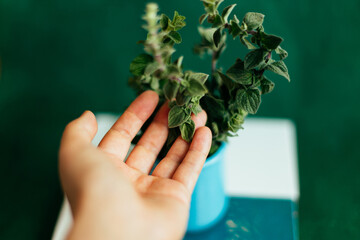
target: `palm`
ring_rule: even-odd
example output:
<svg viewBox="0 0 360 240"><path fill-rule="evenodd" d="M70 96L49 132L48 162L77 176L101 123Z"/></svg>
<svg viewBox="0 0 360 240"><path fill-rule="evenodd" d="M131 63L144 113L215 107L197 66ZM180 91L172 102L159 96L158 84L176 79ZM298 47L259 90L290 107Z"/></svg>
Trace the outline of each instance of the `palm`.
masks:
<svg viewBox="0 0 360 240"><path fill-rule="evenodd" d="M158 102L158 98L156 93L149 91L139 96L129 107L111 128L99 144L99 148L114 160L119 169L130 178L139 193L148 193L161 195L176 198L182 201L186 204L189 202L190 196L208 152L210 137L209 128L199 129L195 135L191 146L180 137L174 143L166 156L158 165L153 172L151 176L149 174L159 153L166 141L168 134L168 129L167 122L169 109L166 103L161 107L154 119L130 154L125 164L124 160L128 152L132 140L146 120L153 112ZM201 112L198 116L193 118L197 128L203 126L206 121L206 112Z"/></svg>
<svg viewBox="0 0 360 240"><path fill-rule="evenodd" d="M128 177L133 184L135 189L139 194L141 196L145 198L153 197L156 198L167 198L167 200L171 200L170 199L178 201L178 203L188 206L190 198L190 193L187 189L184 184L178 181L168 178L145 174L139 171L139 170L127 165L126 163L120 162L119 167L120 171Z"/></svg>
<svg viewBox="0 0 360 240"><path fill-rule="evenodd" d="M151 175L149 174L160 151L167 138L168 133L167 118L169 108L165 105L161 108L144 134L132 151L124 163L131 141L152 111L145 103L151 104L151 101L139 101L135 100L129 108L118 120L105 136L99 145L99 149L105 152L113 161L120 172L127 177L137 195L146 207L146 210L153 216L159 215L160 213L168 219L166 228L170 231L180 231L186 227L186 220L190 201L191 193L194 187L210 146L211 138L209 137L210 133L207 128L199 129L194 137L191 146L180 137L175 142L164 159L157 165ZM206 115L203 111L198 116L193 118L197 127L203 126L206 121ZM176 222L177 229L173 229L174 222ZM157 104L153 104L154 109Z"/></svg>
<svg viewBox="0 0 360 240"><path fill-rule="evenodd" d="M151 216L150 219L146 220L148 227L155 229L161 227L161 235L170 236L175 237L172 239L180 239L186 228L186 226L190 201L190 192L183 183L172 179L145 174L140 172L139 170L129 166L125 163L121 162L119 166L120 171L131 179L135 191L143 204L142 211L148 213L144 215ZM162 236L158 236L154 239L162 239ZM161 216L160 218L155 216Z"/></svg>

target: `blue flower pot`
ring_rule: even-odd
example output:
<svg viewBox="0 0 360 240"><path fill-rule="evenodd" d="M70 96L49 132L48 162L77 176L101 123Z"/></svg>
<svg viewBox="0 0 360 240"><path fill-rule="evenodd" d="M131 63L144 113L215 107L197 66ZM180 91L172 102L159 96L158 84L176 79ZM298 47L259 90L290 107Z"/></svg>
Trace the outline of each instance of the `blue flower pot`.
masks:
<svg viewBox="0 0 360 240"><path fill-rule="evenodd" d="M195 232L207 229L219 222L226 213L228 205L228 198L225 193L224 180L224 164L226 147L226 143L222 143L217 152L207 159L205 163L194 190L191 201L190 214L187 230L189 232Z"/></svg>

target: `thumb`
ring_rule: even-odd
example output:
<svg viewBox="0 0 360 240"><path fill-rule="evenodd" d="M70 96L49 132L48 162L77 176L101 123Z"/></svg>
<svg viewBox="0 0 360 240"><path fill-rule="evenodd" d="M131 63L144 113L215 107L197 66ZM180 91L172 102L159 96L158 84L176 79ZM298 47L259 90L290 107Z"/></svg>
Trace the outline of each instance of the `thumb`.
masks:
<svg viewBox="0 0 360 240"><path fill-rule="evenodd" d="M93 113L89 111L85 111L80 117L74 120L67 125L64 131L61 141L59 153L59 169L60 171L64 169L64 165L67 169L68 166L72 165L74 159L86 149L90 149L93 147L91 142L95 135L97 131L97 124L96 119Z"/></svg>
<svg viewBox="0 0 360 240"><path fill-rule="evenodd" d="M87 167L90 156L94 156L94 148L91 143L97 131L97 124L96 119L93 113L89 111L85 111L80 117L74 120L67 125L64 131L59 152L59 169L60 177L63 188L72 204L72 208L76 205L75 200L78 194L78 190L81 184L81 180L86 172Z"/></svg>
<svg viewBox="0 0 360 240"><path fill-rule="evenodd" d="M79 145L86 145L90 143L96 134L97 130L97 124L96 119L94 115L91 111L85 111L80 117L74 120L67 125L64 131L63 136L61 142L60 152L64 151L68 151L75 148L79 147Z"/></svg>

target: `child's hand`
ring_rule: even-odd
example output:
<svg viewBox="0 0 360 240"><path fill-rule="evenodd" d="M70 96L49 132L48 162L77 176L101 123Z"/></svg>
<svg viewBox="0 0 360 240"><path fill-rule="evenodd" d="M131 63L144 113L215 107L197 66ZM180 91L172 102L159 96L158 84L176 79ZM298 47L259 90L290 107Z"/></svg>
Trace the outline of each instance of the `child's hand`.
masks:
<svg viewBox="0 0 360 240"><path fill-rule="evenodd" d="M205 161L211 145L211 132L207 127L203 127L206 121L206 113L202 112L193 118L198 128L190 145L179 137L175 142L167 155L156 168L151 176L149 172L167 138L168 132L167 122L168 108L165 104L158 112L156 117L133 150L126 162L123 162L132 140L146 120L150 117L158 103L158 97L155 92L147 91L137 98L117 121L101 142L98 147L94 147L91 142L97 131L97 123L93 114L87 111L80 117L69 124L64 131L59 154L59 165L61 181L65 192L70 202L74 217L74 225L69 235L69 239L160 239L181 239L185 233L192 191Z"/></svg>

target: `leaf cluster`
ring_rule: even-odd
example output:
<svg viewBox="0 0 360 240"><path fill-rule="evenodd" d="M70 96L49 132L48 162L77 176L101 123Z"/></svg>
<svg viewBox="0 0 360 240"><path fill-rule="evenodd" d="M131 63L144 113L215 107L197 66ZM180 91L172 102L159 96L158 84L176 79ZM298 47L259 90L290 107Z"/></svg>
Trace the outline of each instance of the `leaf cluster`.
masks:
<svg viewBox="0 0 360 240"><path fill-rule="evenodd" d="M209 76L208 74L192 72L193 71L183 71L182 66L183 56L172 62L172 54L175 52L174 45L183 42L179 31L186 25L184 16L182 16L175 10L172 20L164 14L158 16L157 4L147 4L146 13L143 18L146 22L145 28L148 32L147 39L139 42L144 45L145 53L138 56L134 59L130 65L130 71L133 75L128 82L140 92L150 89L156 91L160 97L169 101L171 109L169 113L169 127L171 131L169 139L170 144L180 134L187 141L191 141L195 131L195 125L191 118L191 114L197 114L202 110L200 106L200 99L207 93L207 89L204 84Z"/></svg>
<svg viewBox="0 0 360 240"><path fill-rule="evenodd" d="M284 40L280 37L265 33L263 25L265 15L260 13L250 12L245 15L241 22L235 14L231 16L236 4L229 5L219 12L219 8L223 0L202 0L205 12L199 19L201 26L206 23L206 27L199 27L199 33L202 41L194 47L195 54L210 54L212 58L212 70L211 74L188 71L184 71L182 66L183 56L173 61L172 56L175 51L174 45L181 43L182 39L179 32L185 25L185 17L175 11L172 19L165 15L158 15L158 8L156 4L148 4L143 18L146 22L145 28L148 32L146 40L140 42L144 47L145 53L140 55L133 60L130 66L130 72L134 75L130 79L130 84L140 92L151 89L157 92L162 99L169 101L170 110L168 119L170 131L168 142L172 143L180 134L187 142L192 139L195 129L195 125L191 118L191 114L197 114L204 108L208 116L207 124L213 132L213 143L211 152L215 152L221 142L226 140L228 136L233 136L242 126L245 117L249 114L256 114L260 106L262 95L269 93L274 89L275 84L264 75L266 71L274 72L290 81L288 70L283 60L289 55L280 45ZM226 42L229 37L239 40L250 51L242 58L236 59L235 63L225 71L217 68L217 62L226 48ZM275 61L272 56L277 56Z"/></svg>

